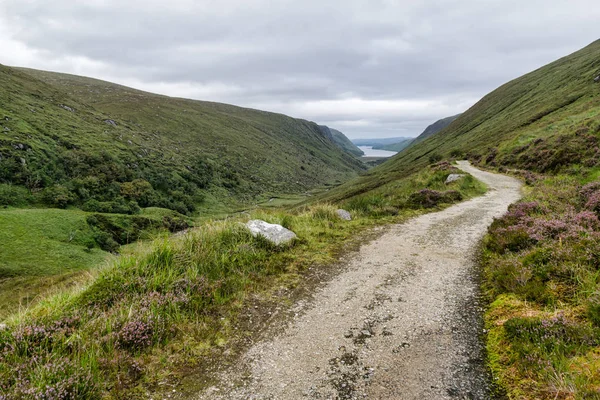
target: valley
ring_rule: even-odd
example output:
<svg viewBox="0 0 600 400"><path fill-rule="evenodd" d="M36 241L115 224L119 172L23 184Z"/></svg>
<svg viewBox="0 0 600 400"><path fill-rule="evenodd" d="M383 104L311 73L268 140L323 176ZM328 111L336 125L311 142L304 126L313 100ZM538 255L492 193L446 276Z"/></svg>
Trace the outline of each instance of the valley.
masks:
<svg viewBox="0 0 600 400"><path fill-rule="evenodd" d="M496 88L463 113L437 121L415 138L391 138L389 143L350 141L341 131L313 122L249 108L159 95L92 78L0 65L0 399L57 398L77 399L210 398L371 398L454 398L569 399L598 398L600 388L600 40ZM278 245L246 228L248 220L261 220L292 231L295 239ZM396 148L392 157L364 162L374 147Z"/></svg>

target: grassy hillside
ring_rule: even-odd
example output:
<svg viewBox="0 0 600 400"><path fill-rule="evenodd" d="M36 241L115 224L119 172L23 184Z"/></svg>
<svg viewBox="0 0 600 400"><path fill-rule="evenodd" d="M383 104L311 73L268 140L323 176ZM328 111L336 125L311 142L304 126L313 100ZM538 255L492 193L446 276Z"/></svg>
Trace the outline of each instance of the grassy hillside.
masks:
<svg viewBox="0 0 600 400"><path fill-rule="evenodd" d="M344 181L362 168L360 162L339 149L314 123L276 114L226 105L160 96L93 79L69 75L0 66L0 185L0 201L16 203L41 202L45 204L62 207L75 204L91 211L137 212L136 204L142 207L157 206L191 214L197 207L217 202L244 202L271 193L298 193L327 182ZM25 187L33 197L5 185Z"/></svg>
<svg viewBox="0 0 600 400"><path fill-rule="evenodd" d="M254 211L249 215L238 215L223 221L209 221L184 235L155 241L97 271L71 289L67 289L6 320L7 327L0 329L0 398L136 399L172 396L172 385L214 351L230 342L227 348L235 352L237 340L247 341L248 334L243 325L236 325L240 312L261 298L277 301L278 309L284 309L294 288L303 283L306 270L317 269L322 273L326 265L337 261L340 250L359 232L378 223L398 222L427 211L440 209L462 199L481 194L485 190L480 183L469 177L449 185L445 184L446 176L455 170L448 165L439 165L383 188L366 199L352 200L342 205L352 212L353 221L340 220L333 205L315 205L288 211ZM287 227L299 236L292 244L275 246L260 237L254 238L242 223L249 218L258 218ZM385 203L393 195L394 207Z"/></svg>
<svg viewBox="0 0 600 400"><path fill-rule="evenodd" d="M415 139L408 139L408 138L399 142L391 144L374 146L373 148L376 149L399 152L403 150L409 146L413 141Z"/></svg>
<svg viewBox="0 0 600 400"><path fill-rule="evenodd" d="M419 170L431 163L444 158L467 158L484 164L522 167L541 172L558 171L563 167L578 163L592 164L598 157L595 152L597 140L598 115L600 111L600 84L593 81L600 73L600 40L581 50L510 82L493 91L464 113L445 129L414 145L377 168L370 170L358 179L329 192L325 199L339 200L363 193Z"/></svg>
<svg viewBox="0 0 600 400"><path fill-rule="evenodd" d="M9 208L0 210L0 242L2 246L0 253L0 320L21 307L25 307L39 300L39 295L54 289L62 284L84 275L86 271L100 266L114 257L110 254L118 251L121 245L129 244L139 239L151 239L163 232L175 232L189 227L189 220L171 210L148 208L135 215L90 213L75 209L66 210L39 208Z"/></svg>
<svg viewBox="0 0 600 400"><path fill-rule="evenodd" d="M512 399L567 399L600 398L600 221L600 83L594 79L600 75L600 40L579 51L505 84L489 94L440 132L418 142L380 166L371 170L357 180L330 191L324 197L330 201L350 201L369 197L384 187L443 159L468 158L475 164L522 177L527 183L524 200L512 206L506 216L494 222L482 246L481 259L483 291L490 303L485 315L489 363L499 390Z"/></svg>
<svg viewBox="0 0 600 400"><path fill-rule="evenodd" d="M414 140L415 143L419 142L431 136L444 129L448 126L462 114L458 114L453 116L452 116L441 119L430 125L416 138Z"/></svg>
<svg viewBox="0 0 600 400"><path fill-rule="evenodd" d="M361 150L341 132L337 130L330 128L331 133L335 142L339 147L348 152L358 157L364 155L364 152Z"/></svg>

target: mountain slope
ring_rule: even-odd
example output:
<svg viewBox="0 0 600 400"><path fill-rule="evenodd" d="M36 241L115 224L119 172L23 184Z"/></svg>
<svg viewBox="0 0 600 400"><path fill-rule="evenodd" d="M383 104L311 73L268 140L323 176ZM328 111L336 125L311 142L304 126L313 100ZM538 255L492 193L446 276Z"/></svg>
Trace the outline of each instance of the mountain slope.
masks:
<svg viewBox="0 0 600 400"><path fill-rule="evenodd" d="M90 201L125 203L135 201L141 206L159 206L190 213L205 198L246 201L267 192L298 193L327 182L346 180L362 168L361 163L339 149L314 123L277 114L220 104L160 96L93 79L63 74L0 66L0 182L24 186L35 192L44 193L43 198L58 205L83 204Z"/></svg>
<svg viewBox="0 0 600 400"><path fill-rule="evenodd" d="M364 155L364 152L361 150L341 132L335 129L330 129L331 133L335 142L339 147L348 152L358 157Z"/></svg>
<svg viewBox="0 0 600 400"><path fill-rule="evenodd" d="M413 141L414 139L407 138L399 142L391 144L380 146L382 145L375 146L372 148L377 149L399 152L403 150L409 146Z"/></svg>
<svg viewBox="0 0 600 400"><path fill-rule="evenodd" d="M527 168L536 171L555 171L567 165L582 162L591 163L598 158L595 152L598 140L598 127L600 123L600 84L593 79L600 74L600 39L581 50L503 85L483 98L445 129L417 143L382 165L369 171L356 180L329 192L325 198L329 200L339 200L363 193L419 170L434 160L453 155L457 157L467 155L470 159L492 164Z"/></svg>
<svg viewBox="0 0 600 400"><path fill-rule="evenodd" d="M420 142L430 136L431 136L447 127L462 114L458 114L453 116L452 116L441 119L430 125L414 140L414 143Z"/></svg>

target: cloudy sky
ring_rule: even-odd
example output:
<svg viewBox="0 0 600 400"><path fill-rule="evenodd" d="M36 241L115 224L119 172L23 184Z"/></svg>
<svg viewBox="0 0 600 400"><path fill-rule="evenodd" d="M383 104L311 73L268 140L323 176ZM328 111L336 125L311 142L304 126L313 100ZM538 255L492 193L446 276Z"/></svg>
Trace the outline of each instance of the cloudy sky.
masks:
<svg viewBox="0 0 600 400"><path fill-rule="evenodd" d="M0 0L0 63L91 76L162 94L228 103L278 112L315 121L342 130L351 138L370 137L416 136L429 124L440 118L464 111L489 91L507 81L574 51L600 38L600 9L596 0L364 0L85 0Z"/></svg>

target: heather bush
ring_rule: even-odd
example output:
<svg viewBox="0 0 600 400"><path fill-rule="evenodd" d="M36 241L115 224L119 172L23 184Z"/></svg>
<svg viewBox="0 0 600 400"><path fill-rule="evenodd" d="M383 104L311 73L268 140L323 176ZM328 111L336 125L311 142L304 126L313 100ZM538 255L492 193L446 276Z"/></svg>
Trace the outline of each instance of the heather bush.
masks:
<svg viewBox="0 0 600 400"><path fill-rule="evenodd" d="M491 235L487 238L486 243L487 249L498 254L503 254L507 252L518 252L528 248L536 242L536 241L523 226L512 226L507 228L496 228Z"/></svg>
<svg viewBox="0 0 600 400"><path fill-rule="evenodd" d="M554 353L564 356L575 355L583 348L600 345L600 331L558 315L550 318L512 318L504 323L504 330L515 351L522 357L536 355L546 358Z"/></svg>
<svg viewBox="0 0 600 400"><path fill-rule="evenodd" d="M116 342L118 347L124 349L131 351L137 351L142 350L161 340L165 331L164 324L159 323L162 322L151 316L145 318L138 316L135 319L125 322L117 333L117 338Z"/></svg>
<svg viewBox="0 0 600 400"><path fill-rule="evenodd" d="M593 294L587 301L586 310L587 316L594 326L600 328L600 292Z"/></svg>
<svg viewBox="0 0 600 400"><path fill-rule="evenodd" d="M434 164L442 160L443 156L438 153L433 152L435 153L430 154L428 158L429 164Z"/></svg>
<svg viewBox="0 0 600 400"><path fill-rule="evenodd" d="M408 197L407 203L409 206L418 208L421 207L428 208L435 207L439 203L442 198L442 193L436 190L427 189L423 189L413 193Z"/></svg>
<svg viewBox="0 0 600 400"><path fill-rule="evenodd" d="M520 389L527 386L521 382L536 382L531 398L543 398L556 397L556 393L576 393L581 395L595 393L581 370L575 371L571 366L579 368L594 368L586 358L600 347L600 308L597 289L600 266L600 223L596 207L596 196L600 188L600 182L580 186L578 180L579 170L569 175L560 175L534 180L526 200L512 205L505 216L494 221L490 227L484 243L483 270L483 286L490 301L495 301L486 315L489 330L488 347L493 358L493 371ZM556 389L557 376L566 391ZM556 316L547 316L551 312Z"/></svg>
<svg viewBox="0 0 600 400"><path fill-rule="evenodd" d="M463 197L461 193L455 190L444 191L442 192L436 190L426 189L422 189L410 195L407 200L407 205L413 208L431 208L443 203L453 203L462 200Z"/></svg>

